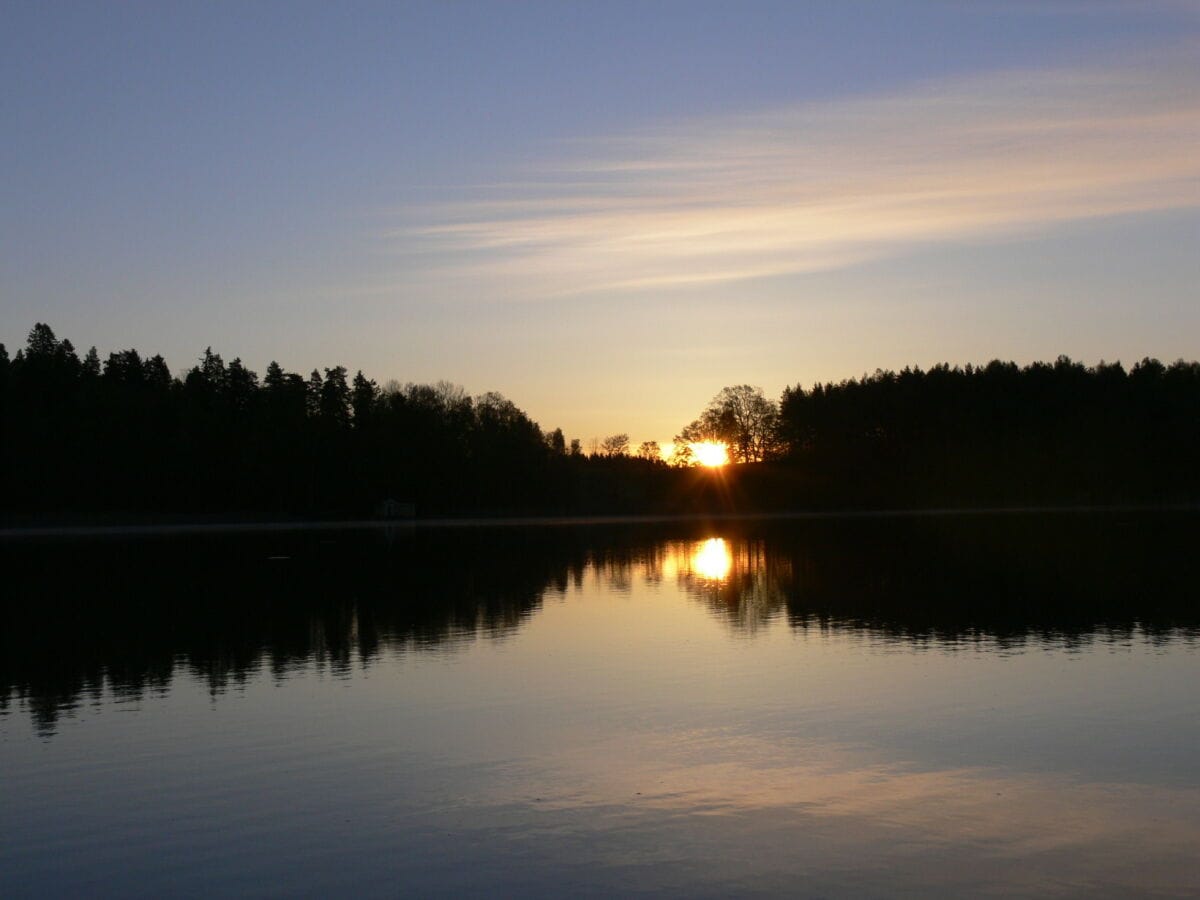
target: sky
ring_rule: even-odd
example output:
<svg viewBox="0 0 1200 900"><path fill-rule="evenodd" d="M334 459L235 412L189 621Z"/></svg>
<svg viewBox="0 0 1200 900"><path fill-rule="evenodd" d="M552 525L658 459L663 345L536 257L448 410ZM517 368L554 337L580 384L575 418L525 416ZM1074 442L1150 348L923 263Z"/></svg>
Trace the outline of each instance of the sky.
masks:
<svg viewBox="0 0 1200 900"><path fill-rule="evenodd" d="M262 372L272 358L295 372L341 364L383 382L455 381L472 393L501 391L543 426L585 441L615 433L666 443L725 385L752 384L776 398L786 386L843 380L882 368L985 361L1197 359L1200 348L1200 0L834 2L30 3L0 0L0 340L14 350L39 320L82 347L162 353L178 372L209 346Z"/></svg>

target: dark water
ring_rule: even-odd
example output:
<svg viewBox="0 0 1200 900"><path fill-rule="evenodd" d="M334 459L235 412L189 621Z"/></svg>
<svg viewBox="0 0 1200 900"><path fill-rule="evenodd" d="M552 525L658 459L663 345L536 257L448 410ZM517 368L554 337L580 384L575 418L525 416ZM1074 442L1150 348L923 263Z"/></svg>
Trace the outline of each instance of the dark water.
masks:
<svg viewBox="0 0 1200 900"><path fill-rule="evenodd" d="M269 535L168 539L13 542L0 546L4 583L0 691L0 895L613 895L1105 895L1200 894L1200 524L1194 514L933 519Z"/></svg>

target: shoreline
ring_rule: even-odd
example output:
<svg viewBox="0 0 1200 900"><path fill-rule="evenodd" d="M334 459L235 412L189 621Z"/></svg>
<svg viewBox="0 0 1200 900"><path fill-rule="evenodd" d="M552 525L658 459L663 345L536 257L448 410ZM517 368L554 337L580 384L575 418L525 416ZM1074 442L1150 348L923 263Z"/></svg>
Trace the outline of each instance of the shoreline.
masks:
<svg viewBox="0 0 1200 900"><path fill-rule="evenodd" d="M727 512L672 514L481 516L385 519L215 520L199 518L183 521L131 522L115 523L0 525L0 541L34 540L44 538L139 537L220 534L387 530L415 531L478 528L568 527L708 522L943 518L1031 515L1200 513L1200 503L1166 504L1068 505L985 507L954 507L879 509L803 510L764 512Z"/></svg>

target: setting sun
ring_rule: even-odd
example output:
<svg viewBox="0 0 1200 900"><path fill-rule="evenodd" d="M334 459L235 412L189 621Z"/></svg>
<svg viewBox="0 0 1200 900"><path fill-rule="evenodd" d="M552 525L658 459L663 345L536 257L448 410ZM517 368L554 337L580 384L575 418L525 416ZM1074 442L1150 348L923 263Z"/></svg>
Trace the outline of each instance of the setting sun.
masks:
<svg viewBox="0 0 1200 900"><path fill-rule="evenodd" d="M718 467L726 465L729 461L728 450L726 443L706 442L691 443L689 447L699 465L707 467Z"/></svg>

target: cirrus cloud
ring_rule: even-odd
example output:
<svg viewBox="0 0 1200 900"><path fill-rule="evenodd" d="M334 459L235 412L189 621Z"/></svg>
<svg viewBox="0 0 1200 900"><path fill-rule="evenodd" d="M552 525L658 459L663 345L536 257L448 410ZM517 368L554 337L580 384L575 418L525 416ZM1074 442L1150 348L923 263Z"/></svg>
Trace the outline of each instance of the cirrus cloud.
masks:
<svg viewBox="0 0 1200 900"><path fill-rule="evenodd" d="M993 240L1090 218L1200 207L1200 73L1192 47L1146 60L1086 69L1002 73L922 86L897 94L671 122L626 135L572 142L556 162L530 165L523 179L480 189L473 201L441 204L421 211L421 221L390 232L407 253L423 254L426 274L435 279L481 279L510 296L544 297L585 292L709 284L843 267L939 242Z"/></svg>

